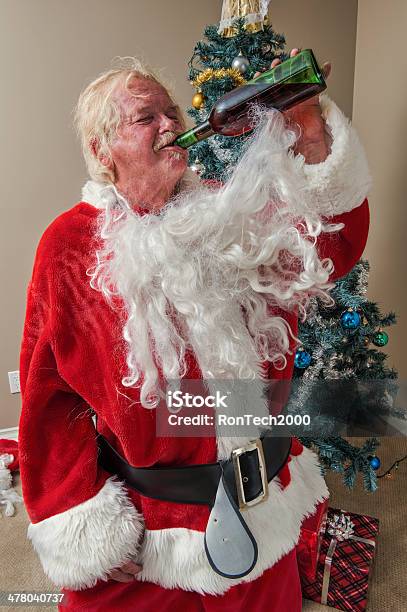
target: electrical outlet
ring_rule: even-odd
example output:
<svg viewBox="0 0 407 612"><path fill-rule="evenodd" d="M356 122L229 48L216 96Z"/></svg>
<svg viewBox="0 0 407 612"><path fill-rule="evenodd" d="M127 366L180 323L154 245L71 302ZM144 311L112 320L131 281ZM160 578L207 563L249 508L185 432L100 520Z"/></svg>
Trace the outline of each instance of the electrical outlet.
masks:
<svg viewBox="0 0 407 612"><path fill-rule="evenodd" d="M20 376L19 371L11 371L13 372L8 372L9 383L10 387L10 391L12 394L19 393L20 393L21 389L20 388Z"/></svg>

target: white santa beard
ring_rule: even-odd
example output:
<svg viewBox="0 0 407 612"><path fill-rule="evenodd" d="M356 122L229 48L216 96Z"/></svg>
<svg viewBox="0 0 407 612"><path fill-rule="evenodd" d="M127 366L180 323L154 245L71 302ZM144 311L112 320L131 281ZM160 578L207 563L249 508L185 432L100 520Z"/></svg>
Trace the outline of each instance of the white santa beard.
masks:
<svg viewBox="0 0 407 612"><path fill-rule="evenodd" d="M228 378L259 379L263 374L260 363L267 360L279 367L285 367L291 329L283 318L268 314L268 308L276 306L288 311L298 309L304 319L310 297L317 294L327 303L334 303L326 292L335 285L327 281L334 267L330 259L320 260L314 244L321 230L335 231L336 226L324 226L321 217L312 209L302 168L290 150L295 141L295 133L286 129L280 112L267 112L262 116L257 130L241 160L222 188L215 190L202 185L186 186L186 180L179 191L159 213L141 216L133 211L111 184L104 191L105 209L99 228L105 246L97 253L98 263L89 273L93 287L102 291L107 298L114 294L123 297L128 316L122 335L128 344L128 375L121 382L126 386L141 386L141 402L146 407L154 407L157 402L159 370L167 380L182 378L186 374L185 352L192 349L204 379Z"/></svg>

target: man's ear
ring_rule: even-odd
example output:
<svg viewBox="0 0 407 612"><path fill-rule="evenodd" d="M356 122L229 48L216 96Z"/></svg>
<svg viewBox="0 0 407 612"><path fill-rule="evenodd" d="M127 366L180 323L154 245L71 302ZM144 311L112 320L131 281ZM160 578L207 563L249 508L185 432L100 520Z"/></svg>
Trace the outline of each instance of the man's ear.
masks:
<svg viewBox="0 0 407 612"><path fill-rule="evenodd" d="M101 153L100 148L100 141L96 138L92 138L89 143L89 147L92 153L100 162L104 166L112 170L114 165L112 160L107 154Z"/></svg>

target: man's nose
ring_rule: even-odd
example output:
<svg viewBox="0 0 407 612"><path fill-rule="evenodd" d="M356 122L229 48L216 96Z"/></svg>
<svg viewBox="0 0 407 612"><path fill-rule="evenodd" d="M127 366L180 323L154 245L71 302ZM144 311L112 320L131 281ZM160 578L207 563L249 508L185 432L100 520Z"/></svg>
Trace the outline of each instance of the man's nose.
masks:
<svg viewBox="0 0 407 612"><path fill-rule="evenodd" d="M160 119L160 131L177 131L179 124L178 119L170 117L165 114L161 114Z"/></svg>

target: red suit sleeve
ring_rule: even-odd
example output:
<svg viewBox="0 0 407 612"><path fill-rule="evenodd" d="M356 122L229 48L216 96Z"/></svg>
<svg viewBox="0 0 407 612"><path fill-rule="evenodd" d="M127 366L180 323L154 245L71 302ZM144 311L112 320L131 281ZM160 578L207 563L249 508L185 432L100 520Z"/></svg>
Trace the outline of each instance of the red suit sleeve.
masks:
<svg viewBox="0 0 407 612"><path fill-rule="evenodd" d="M56 318L63 316L64 306L56 289L60 282L56 277L64 273L52 265L56 249L62 249L60 216L44 233L37 250L32 277L28 287L26 314L20 356L20 367L22 398L22 410L19 426L20 467L24 500L31 522L28 529L28 536L39 556L46 574L57 586L78 590L94 586L99 579L106 579L107 573L124 563L137 553L142 527L141 517L129 499L122 483L98 467L96 433L88 404L66 382L58 371L54 348L54 329ZM66 321L66 333L69 334L69 321Z"/></svg>
<svg viewBox="0 0 407 612"><path fill-rule="evenodd" d="M332 259L334 266L334 271L331 275L330 280L334 280L342 277L348 273L355 265L362 255L366 245L368 235L370 218L368 201L366 198L361 205L347 212L329 218L329 223L343 223L344 227L339 232L331 233L321 233L317 240L317 248L319 256L322 259L327 257Z"/></svg>

